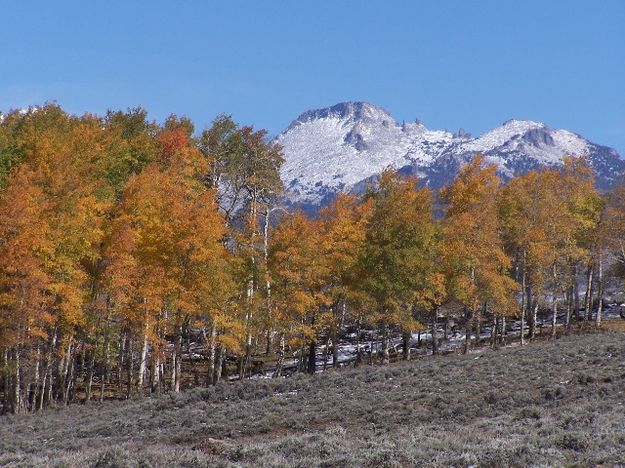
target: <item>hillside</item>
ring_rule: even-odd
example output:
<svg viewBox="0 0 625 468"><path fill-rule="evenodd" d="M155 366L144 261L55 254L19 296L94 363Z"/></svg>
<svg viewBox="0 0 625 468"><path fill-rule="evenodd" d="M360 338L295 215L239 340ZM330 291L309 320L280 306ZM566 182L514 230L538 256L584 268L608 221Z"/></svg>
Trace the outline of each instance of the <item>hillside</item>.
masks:
<svg viewBox="0 0 625 468"><path fill-rule="evenodd" d="M366 102L345 102L326 108L304 112L296 119L274 140L284 147L285 163L281 171L289 200L305 207L316 207L328 203L339 190L358 191L363 189L367 181L389 166L418 176L424 184L438 188L452 180L460 167L478 153L483 153L489 162L499 165L499 174L504 180L542 166L551 167L561 165L564 156L587 156L597 178L597 185L603 189L611 187L625 171L625 162L614 149L593 143L582 136L564 129L554 129L541 122L512 119L476 138L462 129L454 133L444 130L430 130L418 119L413 123L399 123L385 110Z"/></svg>
<svg viewBox="0 0 625 468"><path fill-rule="evenodd" d="M109 402L49 411L42 415L8 416L0 419L0 466L188 466L537 466L575 464L586 466L625 463L625 413L622 406L625 389L625 338L621 332L570 336L521 348L514 347L459 356L444 356L399 363L385 367L363 367L309 377L300 374L287 379L240 382L155 398L125 402Z"/></svg>

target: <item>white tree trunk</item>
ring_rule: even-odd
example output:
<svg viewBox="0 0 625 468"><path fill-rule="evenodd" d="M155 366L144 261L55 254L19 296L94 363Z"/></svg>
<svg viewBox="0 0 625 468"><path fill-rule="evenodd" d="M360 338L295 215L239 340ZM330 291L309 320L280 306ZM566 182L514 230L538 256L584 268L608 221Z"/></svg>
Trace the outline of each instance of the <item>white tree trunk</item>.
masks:
<svg viewBox="0 0 625 468"><path fill-rule="evenodd" d="M146 319L144 327L143 341L140 362L138 380L138 386L140 390L143 387L145 378L147 363L147 359L149 347L148 334L149 325L147 319Z"/></svg>
<svg viewBox="0 0 625 468"><path fill-rule="evenodd" d="M14 381L14 397L13 395L14 402L14 406L13 411L16 415L21 412L21 374L20 354L19 347L16 347L14 353L14 364L15 368Z"/></svg>
<svg viewBox="0 0 625 468"><path fill-rule="evenodd" d="M587 279L587 287L585 299L584 324L586 324L590 318L591 312L590 310L592 306L592 291L593 285L594 267L590 266L588 270Z"/></svg>
<svg viewBox="0 0 625 468"><path fill-rule="evenodd" d="M597 287L598 299L598 303L597 312L595 320L595 327L600 329L602 317L603 301L604 287L603 270L602 253L600 250L599 254L598 269L598 283Z"/></svg>

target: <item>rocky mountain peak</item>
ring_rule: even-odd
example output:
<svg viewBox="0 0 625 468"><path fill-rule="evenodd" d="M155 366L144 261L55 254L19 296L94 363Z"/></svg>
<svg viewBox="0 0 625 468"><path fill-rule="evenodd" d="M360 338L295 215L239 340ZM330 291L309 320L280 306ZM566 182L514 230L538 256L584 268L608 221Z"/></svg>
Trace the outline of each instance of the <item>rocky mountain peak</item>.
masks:
<svg viewBox="0 0 625 468"><path fill-rule="evenodd" d="M570 131L550 128L542 122L512 119L476 138L462 128L454 134L446 131L428 129L420 121L399 123L384 109L365 102L343 102L330 107L304 112L275 140L284 147L285 163L280 172L292 203L317 207L330 201L339 190L358 190L366 180L376 176L388 166L419 176L423 183L436 189L452 180L460 167L478 153L485 154L488 161L499 165L499 174L505 179L542 166L558 166L565 155L586 156L596 173L597 185L601 188L610 187L625 171L625 162L615 150L595 144Z"/></svg>
<svg viewBox="0 0 625 468"><path fill-rule="evenodd" d="M322 119L335 119L345 121L346 123L369 122L379 122L385 125L396 125L394 118L388 112L383 109L368 103L360 101L354 102L344 102L328 107L310 110L303 113L294 121L290 124L289 128L304 123Z"/></svg>

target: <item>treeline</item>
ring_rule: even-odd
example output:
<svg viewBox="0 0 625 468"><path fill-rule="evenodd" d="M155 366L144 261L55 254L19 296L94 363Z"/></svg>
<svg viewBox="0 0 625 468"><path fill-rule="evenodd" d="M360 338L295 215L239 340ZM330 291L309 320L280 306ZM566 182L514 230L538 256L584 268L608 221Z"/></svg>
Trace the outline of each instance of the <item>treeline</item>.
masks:
<svg viewBox="0 0 625 468"><path fill-rule="evenodd" d="M340 195L314 219L281 206L281 148L269 142L265 131L236 125L229 116L220 116L197 137L189 119L171 116L161 125L149 121L143 109L77 117L67 114L55 104L1 116L0 129L0 386L3 412L38 411L50 405L181 389L183 357L192 339L202 341L206 379L196 384L212 385L234 370L241 379L251 374L255 355L275 359L275 376L281 376L286 357L298 356L300 370L316 371L315 352L322 344L337 367L339 337L349 331L356 335L358 362L361 358L360 335L366 328L380 331L382 362L388 362L391 336L403 336L405 358L409 357L410 333L436 327L437 319L452 309L459 311L466 333L465 350L471 345L471 329L479 340L482 325L492 323L494 344L502 339L506 318L516 317L529 324L528 340L535 338L539 309L551 310L555 335L557 311L565 311L565 332L583 308L583 323L589 322L595 306L595 326L599 327L607 277L617 275L625 258L625 188L603 195L594 190L592 172L583 159L566 158L564 167L530 172L502 186L494 168L478 155L461 170L456 180L437 194L389 170L362 196ZM578 277L585 277L585 295L579 296ZM433 353L438 351L437 335L433 332Z"/></svg>

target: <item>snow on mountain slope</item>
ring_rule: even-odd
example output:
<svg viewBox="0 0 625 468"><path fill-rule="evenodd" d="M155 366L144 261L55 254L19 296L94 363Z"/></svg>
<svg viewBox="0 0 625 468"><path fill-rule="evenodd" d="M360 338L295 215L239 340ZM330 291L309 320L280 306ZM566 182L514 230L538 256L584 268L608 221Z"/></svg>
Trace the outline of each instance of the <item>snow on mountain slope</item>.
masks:
<svg viewBox="0 0 625 468"><path fill-rule="evenodd" d="M378 173L388 165L407 165L408 142L391 116L384 111L368 105L348 103L319 111L302 114L277 140L285 149L286 161L281 174L286 185L298 198L314 198L319 192L320 187L336 190L350 187L362 179Z"/></svg>
<svg viewBox="0 0 625 468"><path fill-rule="evenodd" d="M459 168L477 153L483 153L488 160L499 165L499 172L504 179L544 165L551 166L561 164L564 155L586 155L595 170L599 186L604 188L613 184L617 178L625 173L625 163L615 150L591 143L580 136L565 130L554 130L539 122L518 120L511 120L475 139L462 130L455 134L444 131L431 131L419 122L398 124L389 113L378 107L362 102L346 102L327 108L308 111L300 115L275 141L284 147L285 161L281 173L289 198L292 202L313 206L323 205L339 191L361 188L366 180L370 179L387 167L392 167L416 174L426 183L436 188L452 180Z"/></svg>
<svg viewBox="0 0 625 468"><path fill-rule="evenodd" d="M345 189L349 189L362 180L380 173L386 167L398 168L409 165L426 165L432 162L434 157L448 146L454 138L449 132L430 131L419 123L398 125L390 114L381 109L366 103L339 103L333 107L306 112L291 124L288 129L276 138L276 142L283 146L286 161L282 169L282 177L291 198L296 201L319 202L327 195Z"/></svg>

